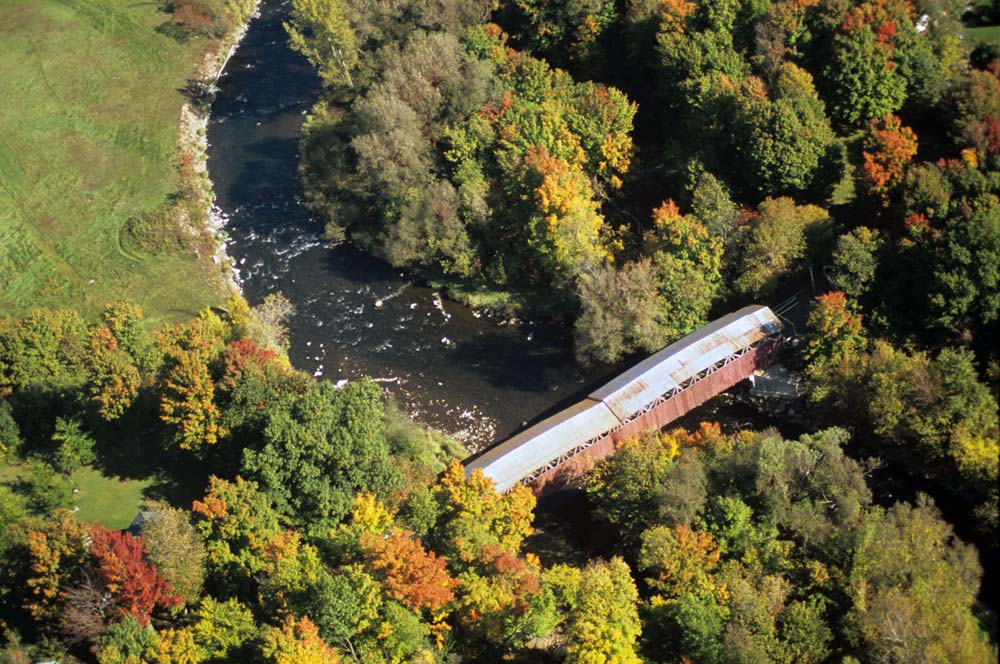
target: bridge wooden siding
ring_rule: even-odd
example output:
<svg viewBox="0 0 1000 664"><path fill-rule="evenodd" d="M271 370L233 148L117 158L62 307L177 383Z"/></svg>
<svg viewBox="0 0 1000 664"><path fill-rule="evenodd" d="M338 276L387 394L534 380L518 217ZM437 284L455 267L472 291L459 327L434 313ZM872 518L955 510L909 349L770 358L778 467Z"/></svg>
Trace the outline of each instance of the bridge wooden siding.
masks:
<svg viewBox="0 0 1000 664"><path fill-rule="evenodd" d="M780 344L780 339L770 338L703 377L675 395L661 400L645 412L641 413L559 465L541 474L528 482L535 492L541 494L564 487L589 470L595 460L607 457L615 452L619 443L639 436L654 429L662 429L705 402L773 363Z"/></svg>
<svg viewBox="0 0 1000 664"><path fill-rule="evenodd" d="M772 363L781 342L781 323L768 307L754 306L744 308L715 321L661 350L592 393L588 397L471 459L466 462L466 473L479 469L494 480L499 491L505 491L520 483L529 485L539 492L561 486L591 466L594 459L611 455L619 442L668 425L694 408Z"/></svg>

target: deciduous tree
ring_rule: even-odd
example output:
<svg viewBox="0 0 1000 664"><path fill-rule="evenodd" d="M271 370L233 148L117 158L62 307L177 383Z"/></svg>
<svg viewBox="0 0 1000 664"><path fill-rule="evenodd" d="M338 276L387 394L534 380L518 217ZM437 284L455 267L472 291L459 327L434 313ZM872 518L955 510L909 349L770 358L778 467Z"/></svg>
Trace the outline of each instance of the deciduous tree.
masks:
<svg viewBox="0 0 1000 664"><path fill-rule="evenodd" d="M606 562L596 563L583 570L574 607L568 616L565 631L567 642L567 664L588 664L596 662L606 662L610 664L637 664L641 661L635 649L641 628L637 607L638 594L627 564L619 557Z"/></svg>
<svg viewBox="0 0 1000 664"><path fill-rule="evenodd" d="M109 601L119 613L133 616L143 627L149 624L150 615L154 608L175 606L182 602L182 598L174 593L168 581L144 557L142 538L118 531L112 531L100 526L92 526L88 532L90 543L89 550L95 561L95 571L109 596Z"/></svg>

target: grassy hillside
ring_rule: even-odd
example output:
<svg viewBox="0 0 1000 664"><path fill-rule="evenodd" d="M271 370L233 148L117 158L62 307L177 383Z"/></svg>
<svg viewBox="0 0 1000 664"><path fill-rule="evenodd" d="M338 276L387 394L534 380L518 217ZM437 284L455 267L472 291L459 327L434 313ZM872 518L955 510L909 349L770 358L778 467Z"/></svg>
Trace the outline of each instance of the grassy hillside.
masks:
<svg viewBox="0 0 1000 664"><path fill-rule="evenodd" d="M159 30L168 17L158 9L160 3L121 0L0 0L0 171L0 309L19 313L32 306L73 306L89 316L110 300L126 298L139 302L153 323L189 318L198 308L221 298L211 267L188 251L175 250L152 255L122 240L124 222L157 208L178 188L177 143L182 87L194 71L207 42L199 39L180 43Z"/></svg>

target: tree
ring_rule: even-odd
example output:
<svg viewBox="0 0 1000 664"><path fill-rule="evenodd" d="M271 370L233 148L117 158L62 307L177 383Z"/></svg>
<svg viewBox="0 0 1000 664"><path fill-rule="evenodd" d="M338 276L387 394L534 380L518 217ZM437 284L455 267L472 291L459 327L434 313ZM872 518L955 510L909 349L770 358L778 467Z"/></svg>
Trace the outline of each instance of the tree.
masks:
<svg viewBox="0 0 1000 664"><path fill-rule="evenodd" d="M660 489L664 487L680 453L680 442L675 431L668 433L652 432L641 437L622 442L616 454L596 462L586 490L596 506L595 514L621 527L625 539L635 540L648 523L651 516L658 513Z"/></svg>
<svg viewBox="0 0 1000 664"><path fill-rule="evenodd" d="M52 439L59 444L54 460L55 464L61 473L71 474L83 465L91 464L97 459L94 450L95 441L90 432L86 431L78 418L67 418L57 417Z"/></svg>
<svg viewBox="0 0 1000 664"><path fill-rule="evenodd" d="M413 611L427 610L431 615L437 614L454 599L453 589L457 582L447 574L445 561L434 553L425 549L420 540L407 531L395 529L383 536L363 535L360 544L367 566L381 576L387 593Z"/></svg>
<svg viewBox="0 0 1000 664"><path fill-rule="evenodd" d="M280 628L270 627L264 631L261 651L266 662L273 664L336 664L340 661L335 651L320 639L317 627L307 616L297 620L289 614Z"/></svg>
<svg viewBox="0 0 1000 664"><path fill-rule="evenodd" d="M152 334L145 327L142 310L136 305L126 302L120 302L106 305L101 317L105 327L109 330L120 348L128 355L143 376L151 376L158 367L161 359Z"/></svg>
<svg viewBox="0 0 1000 664"><path fill-rule="evenodd" d="M192 632L189 628L178 629L168 628L159 632L154 654L151 659L151 664L199 664L205 660L195 641Z"/></svg>
<svg viewBox="0 0 1000 664"><path fill-rule="evenodd" d="M610 664L637 664L641 661L635 650L635 644L642 630L637 608L638 594L627 564L620 558L614 558L609 561L590 565L581 573L575 605L568 615L565 627L567 658L567 664L581 664L595 662L606 662Z"/></svg>
<svg viewBox="0 0 1000 664"><path fill-rule="evenodd" d="M995 660L996 654L970 611L982 571L971 546L954 540L951 527L942 520L938 511L924 495L913 505L899 503L886 512L873 514L868 523L866 536L859 541L848 585L851 594L852 608L848 615L848 630L877 661L952 661L985 662Z"/></svg>
<svg viewBox="0 0 1000 664"><path fill-rule="evenodd" d="M195 613L195 621L190 628L197 646L205 659L227 661L246 661L250 643L254 640L259 632L250 609L234 599L229 599L223 602L206 595Z"/></svg>
<svg viewBox="0 0 1000 664"><path fill-rule="evenodd" d="M278 515L267 495L260 491L257 483L237 477L233 483L214 477L210 478L208 492L203 500L194 502L192 508L196 527L205 540L209 574L231 595L248 595L253 578L265 567L265 551L270 542L281 532Z"/></svg>
<svg viewBox="0 0 1000 664"><path fill-rule="evenodd" d="M139 373L131 356L123 350L118 348L118 343L109 328L104 327L91 329L89 336L90 353L88 354L89 374L89 390L91 402L97 406L98 414L108 421L118 419L130 406L138 394L140 379Z"/></svg>
<svg viewBox="0 0 1000 664"><path fill-rule="evenodd" d="M320 70L320 74L328 84L345 83L353 89L354 85L352 72L359 63L357 38L348 18L348 8L342 0L294 0L289 22L284 23L292 48L305 56Z"/></svg>
<svg viewBox="0 0 1000 664"><path fill-rule="evenodd" d="M542 584L542 570L538 559L530 553L523 558L497 545L486 545L479 550L475 563L461 575L455 603L455 627L467 650L474 652L494 648L499 651L509 651L521 647L529 638L544 636L557 624L558 618L553 596Z"/></svg>
<svg viewBox="0 0 1000 664"><path fill-rule="evenodd" d="M883 207L888 207L890 192L903 181L906 167L917 152L917 138L913 130L902 125L901 121L897 116L887 115L881 118L874 118L869 121L865 133L862 171L868 187L869 194L881 203Z"/></svg>
<svg viewBox="0 0 1000 664"><path fill-rule="evenodd" d="M250 336L264 347L276 352L286 352L288 348L288 333L287 322L294 312L294 307L291 301L281 293L271 293L264 297L263 301L251 310L251 320L248 331Z"/></svg>
<svg viewBox="0 0 1000 664"><path fill-rule="evenodd" d="M667 338L663 321L664 303L657 286L657 272L649 258L617 267L607 264L598 266L581 274L577 281L577 289L581 304L581 311L574 326L574 345L577 358L584 362L614 363L624 356L640 350L652 352L665 345Z"/></svg>
<svg viewBox="0 0 1000 664"><path fill-rule="evenodd" d="M794 600L787 605L780 615L780 630L783 643L783 649L789 661L800 662L804 664L817 664L826 660L830 655L830 646L833 636L832 631L823 618L821 606L818 602L809 602Z"/></svg>
<svg viewBox="0 0 1000 664"><path fill-rule="evenodd" d="M33 309L20 319L4 318L0 323L0 397L6 397L10 392L33 386L46 393L55 393L68 389L75 389L85 381L86 328L80 314L71 310Z"/></svg>
<svg viewBox="0 0 1000 664"><path fill-rule="evenodd" d="M497 545L506 550L517 554L525 537L533 533L532 522L536 500L529 488L519 485L504 494L496 493L492 480L476 470L466 478L463 466L457 461L452 461L434 488L435 498L440 506L440 520L432 530L429 538L434 550L444 555L455 564L477 559L477 551L488 545Z"/></svg>
<svg viewBox="0 0 1000 664"><path fill-rule="evenodd" d="M720 558L718 546L710 533L694 530L679 524L672 529L664 526L655 526L642 533L642 545L639 555L639 567L655 575L647 579L651 587L669 600L690 594L719 601L725 599L724 585L714 578L714 572Z"/></svg>
<svg viewBox="0 0 1000 664"><path fill-rule="evenodd" d="M758 215L744 232L742 253L739 269L734 285L737 291L755 297L766 296L776 289L781 278L792 272L802 259L807 255L809 235L821 232L830 222L828 213L821 208L811 205L797 206L791 198L767 199L761 203Z"/></svg>
<svg viewBox="0 0 1000 664"><path fill-rule="evenodd" d="M80 575L86 555L86 525L77 522L69 510L59 510L36 527L29 528L26 539L28 554L28 571L25 583L25 594L24 607L35 621L43 625L52 621L59 615L62 603L71 584Z"/></svg>
<svg viewBox="0 0 1000 664"><path fill-rule="evenodd" d="M876 280L880 252L884 244L876 232L863 226L854 229L849 233L838 237L832 257L832 271L830 275L830 283L837 289L844 292L847 297L854 301L858 301L867 294Z"/></svg>
<svg viewBox="0 0 1000 664"><path fill-rule="evenodd" d="M244 449L242 469L243 474L258 481L280 511L301 521L309 521L314 528L333 527L349 512L354 491L363 490L383 497L398 483L398 472L392 464L384 431L384 418L380 386L368 379L352 382L338 390L330 383L312 384L304 394L272 404L266 412L262 438L257 447Z"/></svg>
<svg viewBox="0 0 1000 664"><path fill-rule="evenodd" d="M942 236L933 253L933 274L929 287L928 299L935 322L951 330L969 329L984 343L1000 317L1000 243L1000 207L992 202L982 201L975 205L970 215L953 218L946 223Z"/></svg>
<svg viewBox="0 0 1000 664"><path fill-rule="evenodd" d="M120 614L133 616L143 627L149 624L150 615L154 608L175 606L182 603L182 598L174 593L168 581L158 573L157 569L144 559L142 538L118 531L109 530L101 526L92 526L88 532L90 539L90 553L95 561L95 571L109 596L109 601Z"/></svg>
<svg viewBox="0 0 1000 664"><path fill-rule="evenodd" d="M812 76L794 64L786 62L780 66L774 88L774 101L769 100L762 84L754 79L748 79L744 84L745 90L742 102L742 117L737 127L746 136L745 155L749 172L758 191L771 194L805 190L811 185L834 137L825 113L825 109L813 86Z"/></svg>
<svg viewBox="0 0 1000 664"><path fill-rule="evenodd" d="M806 361L820 363L863 351L866 345L861 315L855 312L853 303L848 302L844 293L840 291L833 291L817 297L810 311L807 323L809 330L803 356Z"/></svg>
<svg viewBox="0 0 1000 664"><path fill-rule="evenodd" d="M668 200L653 211L654 229L645 237L647 249L658 272L657 283L661 300L660 309L657 313L662 333L666 341L671 341L691 332L704 323L708 312L721 287L722 280L721 273L723 245L721 239L709 236L707 229L693 217L681 215L674 201Z"/></svg>
<svg viewBox="0 0 1000 664"><path fill-rule="evenodd" d="M713 175L707 171L701 174L692 192L692 213L705 227L711 236L721 239L724 247L728 246L733 235L738 218L739 209L732 199L724 184Z"/></svg>
<svg viewBox="0 0 1000 664"><path fill-rule="evenodd" d="M846 11L840 28L834 38L833 55L825 72L826 77L833 84L832 110L839 121L846 125L854 125L867 119L883 117L897 111L903 104L906 94L906 80L895 61L898 29L906 24L913 30L906 6L891 0L869 0Z"/></svg>
<svg viewBox="0 0 1000 664"><path fill-rule="evenodd" d="M607 230L589 181L583 171L573 167L563 159L552 155L543 147L530 147L524 155L522 176L526 190L532 191L533 214L529 224L529 242L537 253L547 273L557 281L570 280L584 270L610 259L610 253L603 243Z"/></svg>
<svg viewBox="0 0 1000 664"><path fill-rule="evenodd" d="M132 664L136 662L143 662L153 655L157 640L156 632L147 624L142 624L138 619L131 615L125 615L123 619L110 625L104 634L98 639L97 648L97 661L101 664Z"/></svg>
<svg viewBox="0 0 1000 664"><path fill-rule="evenodd" d="M189 605L195 603L200 595L204 577L206 552L203 537L191 524L188 512L173 508L163 502L151 502L146 505L141 531L146 556L169 583L173 590Z"/></svg>
<svg viewBox="0 0 1000 664"><path fill-rule="evenodd" d="M163 384L160 404L161 420L176 427L174 441L183 450L199 450L203 445L215 445L227 432L220 426L221 414L215 402L215 386L203 355L189 351L180 354L175 365L169 372Z"/></svg>

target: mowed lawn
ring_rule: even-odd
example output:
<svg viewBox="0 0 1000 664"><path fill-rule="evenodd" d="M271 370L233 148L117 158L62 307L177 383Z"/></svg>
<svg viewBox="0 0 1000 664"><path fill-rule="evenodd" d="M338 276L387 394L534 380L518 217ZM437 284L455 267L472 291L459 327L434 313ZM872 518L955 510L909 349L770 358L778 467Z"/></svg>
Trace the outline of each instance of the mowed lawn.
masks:
<svg viewBox="0 0 1000 664"><path fill-rule="evenodd" d="M181 43L157 30L168 18L157 1L117 0L0 0L0 312L21 313L33 306L71 306L92 317L106 302L127 298L140 304L153 324L190 318L198 309L222 297L212 268L192 255L147 255L122 245L120 233L126 219L155 208L177 189L178 128L183 86L193 74L206 44L202 39Z"/></svg>
<svg viewBox="0 0 1000 664"><path fill-rule="evenodd" d="M97 469L89 466L84 466L73 473L71 477L71 486L77 491L73 494L71 507L77 508L76 518L85 522L96 522L113 529L122 529L128 526L137 514L144 499L147 490L154 482L153 478L135 479L107 476ZM29 471L25 465L20 464L0 464L0 486L5 486L18 491L23 484Z"/></svg>

